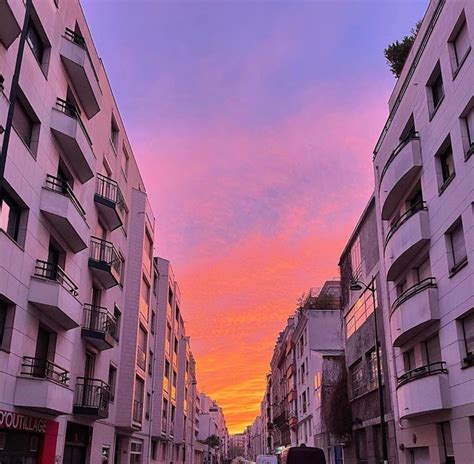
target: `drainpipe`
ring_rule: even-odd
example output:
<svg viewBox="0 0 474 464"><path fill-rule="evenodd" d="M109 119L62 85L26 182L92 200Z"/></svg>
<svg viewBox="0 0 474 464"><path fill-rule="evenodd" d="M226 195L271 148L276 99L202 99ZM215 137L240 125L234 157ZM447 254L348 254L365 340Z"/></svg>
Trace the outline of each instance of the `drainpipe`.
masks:
<svg viewBox="0 0 474 464"><path fill-rule="evenodd" d="M16 61L9 97L10 103L6 121L6 125L4 129L2 149L0 160L0 199L3 194L4 184L5 183L4 176L6 161L12 126L14 109L17 99L19 88L19 81L24 49L27 37L28 30L32 7L32 0L25 0L25 13L22 31L21 32Z"/></svg>

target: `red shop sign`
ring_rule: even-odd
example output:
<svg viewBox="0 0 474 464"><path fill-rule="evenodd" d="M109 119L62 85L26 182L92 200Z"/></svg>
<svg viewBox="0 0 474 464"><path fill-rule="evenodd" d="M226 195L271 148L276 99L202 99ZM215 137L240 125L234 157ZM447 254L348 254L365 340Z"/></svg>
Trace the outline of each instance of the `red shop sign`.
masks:
<svg viewBox="0 0 474 464"><path fill-rule="evenodd" d="M47 425L49 421L45 419L24 415L9 411L0 410L0 428L4 428L22 431L41 433L45 433Z"/></svg>

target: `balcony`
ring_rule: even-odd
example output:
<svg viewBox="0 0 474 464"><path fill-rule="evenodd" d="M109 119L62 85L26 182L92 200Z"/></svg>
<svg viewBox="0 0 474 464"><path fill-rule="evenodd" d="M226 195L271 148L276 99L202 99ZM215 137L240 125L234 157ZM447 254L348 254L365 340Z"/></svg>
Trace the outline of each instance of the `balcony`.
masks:
<svg viewBox="0 0 474 464"><path fill-rule="evenodd" d="M101 217L104 224L108 230L112 231L123 225L126 212L124 199L117 182L109 178L99 174L97 174L97 179L96 192L94 198L98 212Z"/></svg>
<svg viewBox="0 0 474 464"><path fill-rule="evenodd" d="M399 296L394 302L391 308L390 324L393 346L400 347L411 339L417 334L439 319L438 295L436 282L434 278L427 278L408 289Z"/></svg>
<svg viewBox="0 0 474 464"><path fill-rule="evenodd" d="M77 379L73 410L73 414L75 414L90 417L96 419L103 419L108 417L109 410L110 392L109 385L101 380L92 378L78 377Z"/></svg>
<svg viewBox="0 0 474 464"><path fill-rule="evenodd" d="M53 227L69 246L74 253L78 253L87 247L87 243L89 232L89 228L85 219L85 212L73 192L69 184L63 180L47 174L45 186L41 193L40 209Z"/></svg>
<svg viewBox="0 0 474 464"><path fill-rule="evenodd" d="M293 389L289 391L287 399L288 402L290 402L297 399L297 393L295 388L293 388Z"/></svg>
<svg viewBox="0 0 474 464"><path fill-rule="evenodd" d="M60 44L60 56L78 97L80 100L88 119L92 118L100 109L100 105L102 98L102 93L98 82L98 78L94 69L84 38L73 30L66 28Z"/></svg>
<svg viewBox="0 0 474 464"><path fill-rule="evenodd" d="M405 419L422 414L441 410L449 408L448 396L449 390L448 379L446 366L444 362L438 362L416 368L407 372L398 378L397 395L400 419Z"/></svg>
<svg viewBox="0 0 474 464"><path fill-rule="evenodd" d="M92 148L92 142L82 122L78 108L72 104L58 97L56 105L52 110L51 123L51 129L57 140L62 150L62 156L66 157L69 163L74 170L81 183L85 183L93 177L94 173L96 160Z"/></svg>
<svg viewBox="0 0 474 464"><path fill-rule="evenodd" d="M89 267L94 278L101 287L105 289L108 289L119 284L121 277L121 270L122 262L118 253L112 243L92 236L90 244L90 255L88 263Z"/></svg>
<svg viewBox="0 0 474 464"><path fill-rule="evenodd" d="M406 268L430 239L430 233L428 213L425 202L419 202L412 207L404 214L392 226L389 230L386 237L384 254L387 273L387 280L393 281L400 272Z"/></svg>
<svg viewBox="0 0 474 464"><path fill-rule="evenodd" d="M392 153L384 167L380 175L379 188L379 193L383 220L388 220L394 211L402 195L417 176L422 167L421 148L418 133L414 133L401 142Z"/></svg>
<svg viewBox="0 0 474 464"><path fill-rule="evenodd" d="M142 401L134 400L133 404L132 417L133 422L139 423L141 424L142 423L143 409L143 403Z"/></svg>
<svg viewBox="0 0 474 464"><path fill-rule="evenodd" d="M29 302L67 330L80 326L81 304L78 300L78 287L59 265L40 260L37 260L34 273L30 282L28 297Z"/></svg>
<svg viewBox="0 0 474 464"><path fill-rule="evenodd" d="M43 413L55 415L70 414L72 410L73 396L73 391L68 387L69 381L69 372L47 360L24 356L21 368L21 375L17 377L14 394L14 406L31 409Z"/></svg>
<svg viewBox="0 0 474 464"><path fill-rule="evenodd" d="M21 32L21 28L19 23L16 18L20 18L18 8L24 5L16 0L0 0L0 42L8 49ZM24 16L24 6L22 9Z"/></svg>
<svg viewBox="0 0 474 464"><path fill-rule="evenodd" d="M88 304L84 304L83 310L84 320L81 331L82 338L92 345L97 349L101 351L113 348L116 338L117 323L115 317L108 312L106 308Z"/></svg>

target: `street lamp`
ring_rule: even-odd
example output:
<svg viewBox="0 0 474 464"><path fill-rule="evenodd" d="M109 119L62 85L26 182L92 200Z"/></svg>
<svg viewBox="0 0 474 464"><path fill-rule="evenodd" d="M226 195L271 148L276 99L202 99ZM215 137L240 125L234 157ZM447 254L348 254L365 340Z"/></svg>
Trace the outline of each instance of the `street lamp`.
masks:
<svg viewBox="0 0 474 464"><path fill-rule="evenodd" d="M359 280L353 280L350 285L350 290L353 291L367 290L371 293L374 311L375 339L376 360L377 366L377 379L379 403L379 409L381 424L382 445L383 463L388 464L388 450L386 432L384 404L382 385L382 381L381 364L379 346L380 346L378 332L376 309L376 298L375 279L373 276L369 285Z"/></svg>

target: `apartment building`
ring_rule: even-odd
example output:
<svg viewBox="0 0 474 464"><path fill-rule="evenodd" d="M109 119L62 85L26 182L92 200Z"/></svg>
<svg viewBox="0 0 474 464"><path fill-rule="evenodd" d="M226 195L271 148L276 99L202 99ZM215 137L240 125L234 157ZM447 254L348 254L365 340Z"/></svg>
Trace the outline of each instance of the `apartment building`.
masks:
<svg viewBox="0 0 474 464"><path fill-rule="evenodd" d="M290 412L295 411L296 393L296 378L294 364L294 346L292 337L295 327L295 317L288 318L287 324L283 331L279 334L274 350L270 366L271 370L271 411L272 415L271 420L272 425L271 429L272 441L274 447L272 453L280 453L283 448L291 444Z"/></svg>
<svg viewBox="0 0 474 464"><path fill-rule="evenodd" d="M245 433L241 433L237 434L229 435L229 459L233 459L240 456L245 457L246 444L246 440Z"/></svg>
<svg viewBox="0 0 474 464"><path fill-rule="evenodd" d="M18 1L0 1L0 141L2 145L0 221L0 461L14 459L36 463L109 463L136 464L148 462L202 463L196 440L198 434L196 368L181 313L179 290L168 261L153 257L155 220L133 152L102 63L99 59L78 0L59 2L52 0Z"/></svg>
<svg viewBox="0 0 474 464"><path fill-rule="evenodd" d="M396 462L396 450L394 424L391 401L391 387L388 363L391 358L391 346L385 342L385 332L387 315L383 305L382 290L385 281L381 269L377 237L378 233L375 200L372 196L342 253L339 264L341 276L341 304L343 312L344 330L345 363L348 369L349 394L351 417L351 423L342 425L349 433L345 440L344 463L352 463L367 462L368 464L382 462L384 455L384 435L389 462ZM381 384L379 389L377 354L380 360ZM355 283L359 283L359 289L350 288ZM379 349L377 353L377 337ZM382 425L382 412L384 421Z"/></svg>
<svg viewBox="0 0 474 464"><path fill-rule="evenodd" d="M342 454L342 449L338 440L334 440L329 432L325 408L331 405L328 392L338 380L344 367L343 358L342 318L340 307L340 281L326 281L322 288L314 288L309 291L299 307L295 317L297 321L293 337L295 353L296 400L293 411L290 415L290 428L296 423L292 446L297 446L303 443L307 446L315 446L324 449L327 455L338 456ZM329 412L334 415L334 410Z"/></svg>
<svg viewBox="0 0 474 464"><path fill-rule="evenodd" d="M474 38L474 3L468 0L450 1L431 0L414 44L389 101L389 116L374 152L375 198L382 275L387 281L387 287L382 286L382 296L387 305L387 330L394 353L393 382L395 414L400 462L439 463L443 462L474 463L474 220L474 67L472 49Z"/></svg>

